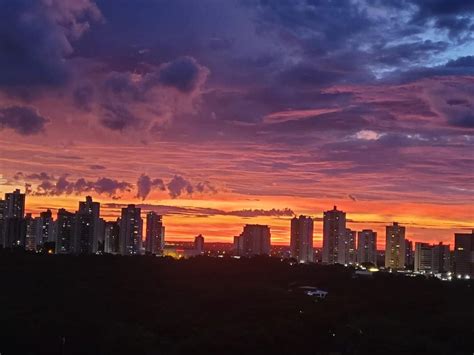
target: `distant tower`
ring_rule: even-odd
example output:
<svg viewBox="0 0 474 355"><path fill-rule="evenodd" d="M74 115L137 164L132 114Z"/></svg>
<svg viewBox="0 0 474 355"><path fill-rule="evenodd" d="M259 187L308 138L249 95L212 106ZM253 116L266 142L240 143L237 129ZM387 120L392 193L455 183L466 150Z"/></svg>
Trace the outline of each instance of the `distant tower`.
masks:
<svg viewBox="0 0 474 355"><path fill-rule="evenodd" d="M291 257L295 258L298 262L305 263L313 261L313 221L311 217L300 215L298 219L296 215L291 221L290 249Z"/></svg>
<svg viewBox="0 0 474 355"><path fill-rule="evenodd" d="M434 245L432 249L432 266L431 268L433 273L443 273L451 271L451 264L450 245L444 245L441 241L438 245Z"/></svg>
<svg viewBox="0 0 474 355"><path fill-rule="evenodd" d="M385 259L385 267L393 269L405 269L405 227L401 226L395 221L392 226L386 226L386 236Z"/></svg>
<svg viewBox="0 0 474 355"><path fill-rule="evenodd" d="M411 240L405 239L405 266L411 269L412 268L414 267L414 252L413 243Z"/></svg>
<svg viewBox="0 0 474 355"><path fill-rule="evenodd" d="M117 254L120 252L120 245L119 241L120 237L120 217L115 221L105 222L104 241L104 253Z"/></svg>
<svg viewBox="0 0 474 355"><path fill-rule="evenodd" d="M357 261L360 263L371 263L377 266L377 233L372 230L368 229L364 229L358 233L357 252Z"/></svg>
<svg viewBox="0 0 474 355"><path fill-rule="evenodd" d="M76 213L75 220L73 237L72 252L76 254L89 254L96 253L98 249L98 242L100 207L100 203L93 201L91 196L86 196L86 201L79 202L79 208Z"/></svg>
<svg viewBox="0 0 474 355"><path fill-rule="evenodd" d="M336 263L345 264L344 245L346 238L346 216L345 212L337 210L335 205L334 209L324 212L323 217L323 242L322 259L323 263L333 264Z"/></svg>
<svg viewBox="0 0 474 355"><path fill-rule="evenodd" d="M243 231L236 241L234 237L234 242L239 248L237 251L237 255L247 256L264 255L269 255L271 247L271 237L270 228L266 225L248 224L244 226Z"/></svg>
<svg viewBox="0 0 474 355"><path fill-rule="evenodd" d="M120 223L120 255L137 255L141 254L142 244L142 236L143 222L141 216L141 209L136 207L132 203L125 208L122 208Z"/></svg>
<svg viewBox="0 0 474 355"><path fill-rule="evenodd" d="M3 246L4 240L4 231L6 215L6 201L0 198L0 245Z"/></svg>
<svg viewBox="0 0 474 355"><path fill-rule="evenodd" d="M9 218L13 217L22 218L24 217L25 209L25 194L22 194L18 188L14 192L5 194L4 211L5 218Z"/></svg>
<svg viewBox="0 0 474 355"><path fill-rule="evenodd" d="M72 249L71 250L72 245L75 217L75 213L69 212L63 208L60 208L57 213L57 218L55 226L56 228L56 254L67 254L71 253Z"/></svg>
<svg viewBox="0 0 474 355"><path fill-rule="evenodd" d="M204 250L204 238L200 233L199 235L195 237L194 244L194 248L198 254L202 254Z"/></svg>
<svg viewBox="0 0 474 355"><path fill-rule="evenodd" d="M25 194L22 194L18 188L14 192L5 194L5 200L1 202L2 208L1 217L2 221L0 223L4 226L0 232L0 243L6 248L11 248L24 247L25 243L25 232L26 234L24 217L25 209Z"/></svg>
<svg viewBox="0 0 474 355"><path fill-rule="evenodd" d="M433 253L431 245L427 243L415 242L415 252L414 271L425 273L431 272L432 262L432 255Z"/></svg>
<svg viewBox="0 0 474 355"><path fill-rule="evenodd" d="M355 264L356 260L356 238L357 232L350 229L346 229L345 239L341 250L342 254L340 258L343 263L346 264Z"/></svg>
<svg viewBox="0 0 474 355"><path fill-rule="evenodd" d="M165 227L163 225L162 216L151 211L146 214L146 237L145 248L146 252L155 255L162 255L164 244Z"/></svg>
<svg viewBox="0 0 474 355"><path fill-rule="evenodd" d="M454 253L455 269L455 273L458 277L467 278L474 278L474 230L470 233L455 233L455 249Z"/></svg>
<svg viewBox="0 0 474 355"><path fill-rule="evenodd" d="M36 251L37 227L37 223L39 218L33 218L31 213L27 213L25 217L25 249L29 251Z"/></svg>
<svg viewBox="0 0 474 355"><path fill-rule="evenodd" d="M45 244L49 242L54 242L54 232L53 234L54 223L51 210L48 209L47 211L41 212L39 217L37 220L37 225L36 246L39 251Z"/></svg>

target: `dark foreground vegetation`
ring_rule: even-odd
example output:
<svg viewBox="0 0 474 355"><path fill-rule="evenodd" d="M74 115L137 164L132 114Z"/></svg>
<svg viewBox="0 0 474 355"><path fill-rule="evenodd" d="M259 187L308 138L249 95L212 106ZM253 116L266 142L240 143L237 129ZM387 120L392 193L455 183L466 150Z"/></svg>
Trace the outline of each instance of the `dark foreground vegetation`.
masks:
<svg viewBox="0 0 474 355"><path fill-rule="evenodd" d="M179 261L152 257L86 257L1 254L0 259L0 351L1 355L20 354L258 354L429 354L472 354L474 350L473 309L474 296L471 282L445 282L378 273L373 279L353 279L351 270L343 267L291 266L276 259L257 259L247 260L199 258ZM317 286L330 292L327 299L319 302L305 295L287 290L296 284Z"/></svg>

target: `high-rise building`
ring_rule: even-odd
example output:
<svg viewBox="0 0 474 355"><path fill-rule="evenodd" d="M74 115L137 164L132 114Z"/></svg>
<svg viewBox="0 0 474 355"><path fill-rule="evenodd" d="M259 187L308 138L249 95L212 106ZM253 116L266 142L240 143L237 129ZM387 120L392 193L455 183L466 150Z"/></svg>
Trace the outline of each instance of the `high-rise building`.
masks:
<svg viewBox="0 0 474 355"><path fill-rule="evenodd" d="M431 245L427 243L415 242L415 254L414 271L423 273L427 273L431 272L433 251Z"/></svg>
<svg viewBox="0 0 474 355"><path fill-rule="evenodd" d="M164 244L165 228L163 225L162 216L152 211L149 211L146 216L146 231L145 248L146 252L155 255L162 255Z"/></svg>
<svg viewBox="0 0 474 355"><path fill-rule="evenodd" d="M31 213L27 213L25 217L25 249L29 251L36 251L37 227L38 218L33 218Z"/></svg>
<svg viewBox="0 0 474 355"><path fill-rule="evenodd" d="M358 233L357 252L357 261L360 263L371 263L377 266L377 233L372 230L368 229L364 229Z"/></svg>
<svg viewBox="0 0 474 355"><path fill-rule="evenodd" d="M37 226L37 230L36 243L37 250L41 250L46 243L50 242L54 242L54 223L51 210L48 209L47 211L41 212L39 217L36 222Z"/></svg>
<svg viewBox="0 0 474 355"><path fill-rule="evenodd" d="M385 259L385 267L393 269L405 269L405 227L401 226L395 221L392 226L386 226L386 236Z"/></svg>
<svg viewBox="0 0 474 355"><path fill-rule="evenodd" d="M25 244L26 228L25 219L21 217L7 217L4 222L3 243L3 247L8 248L20 248L20 249L24 248Z"/></svg>
<svg viewBox="0 0 474 355"><path fill-rule="evenodd" d="M241 234L238 238L237 243L234 238L234 243L236 243L239 248L237 251L237 255L245 256L266 255L270 255L271 241L271 237L270 228L266 225L250 224L245 225Z"/></svg>
<svg viewBox="0 0 474 355"><path fill-rule="evenodd" d="M238 236L234 236L233 241L233 246L232 250L234 255L241 255L241 254L243 250L243 237L242 239L240 235Z"/></svg>
<svg viewBox="0 0 474 355"><path fill-rule="evenodd" d="M405 266L408 268L412 269L414 266L414 253L413 242L407 239L405 239Z"/></svg>
<svg viewBox="0 0 474 355"><path fill-rule="evenodd" d="M97 251L101 253L103 253L105 248L105 225L106 221L102 218L100 218L99 217L96 231L97 243Z"/></svg>
<svg viewBox="0 0 474 355"><path fill-rule="evenodd" d="M474 230L470 233L455 233L455 246L454 255L455 269L455 273L457 277L466 278L474 278Z"/></svg>
<svg viewBox="0 0 474 355"><path fill-rule="evenodd" d="M450 245L444 245L441 241L439 244L432 247L432 264L431 269L433 273L445 273L451 271L451 264Z"/></svg>
<svg viewBox="0 0 474 355"><path fill-rule="evenodd" d="M203 253L204 249L205 242L204 238L200 233L199 235L195 237L194 244L194 248L196 252L198 255Z"/></svg>
<svg viewBox="0 0 474 355"><path fill-rule="evenodd" d="M291 218L290 251L291 257L296 259L298 262L302 263L313 262L313 218L301 215L298 217Z"/></svg>
<svg viewBox="0 0 474 355"><path fill-rule="evenodd" d="M345 264L345 254L344 252L346 236L346 216L345 212L337 210L335 205L334 209L324 212L323 217L323 242L322 259L323 263L333 264L336 263Z"/></svg>
<svg viewBox="0 0 474 355"><path fill-rule="evenodd" d="M5 217L6 211L6 205L5 200L4 200L0 198L0 246L3 247L4 239L4 233L5 221L6 215Z"/></svg>
<svg viewBox="0 0 474 355"><path fill-rule="evenodd" d="M350 229L346 229L346 233L344 242L343 246L341 258L341 261L343 261L345 265L350 264L355 264L356 262L356 255L357 257L356 248L356 238L357 232Z"/></svg>
<svg viewBox="0 0 474 355"><path fill-rule="evenodd" d="M120 236L120 218L115 221L105 222L104 253L117 254L120 252L120 242L119 244Z"/></svg>
<svg viewBox="0 0 474 355"><path fill-rule="evenodd" d="M92 254L97 252L98 248L98 242L100 207L100 203L93 201L91 196L86 196L86 201L79 202L79 208L76 213L74 227L72 248L72 252L76 254Z"/></svg>
<svg viewBox="0 0 474 355"><path fill-rule="evenodd" d="M25 207L25 194L22 194L18 188L14 192L5 194L5 199L2 203L2 215L3 223L2 233L0 233L1 238L0 243L6 248L13 248L24 247L25 243L25 223L24 219Z"/></svg>
<svg viewBox="0 0 474 355"><path fill-rule="evenodd" d="M19 189L16 189L13 193L5 193L4 212L6 218L14 217L23 218L25 211L25 194L21 193Z"/></svg>
<svg viewBox="0 0 474 355"><path fill-rule="evenodd" d="M56 232L56 254L67 254L71 253L72 249L71 250L73 237L75 218L75 214L66 210L62 208L57 211L57 219L55 224Z"/></svg>
<svg viewBox="0 0 474 355"><path fill-rule="evenodd" d="M143 222L141 216L141 209L130 203L126 208L122 208L120 223L120 255L137 255L141 254L142 244L142 236Z"/></svg>

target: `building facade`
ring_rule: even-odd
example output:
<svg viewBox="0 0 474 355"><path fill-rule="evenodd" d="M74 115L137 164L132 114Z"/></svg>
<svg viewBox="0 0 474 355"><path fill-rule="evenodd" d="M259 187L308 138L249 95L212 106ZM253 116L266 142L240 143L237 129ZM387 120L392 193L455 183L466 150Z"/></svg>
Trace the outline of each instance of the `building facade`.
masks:
<svg viewBox="0 0 474 355"><path fill-rule="evenodd" d="M205 246L205 241L204 237L200 234L194 238L194 248L196 252L197 255L203 254Z"/></svg>
<svg viewBox="0 0 474 355"><path fill-rule="evenodd" d="M57 211L57 219L55 223L56 233L56 254L68 254L72 252L72 244L74 228L75 218L75 214L66 210L62 208Z"/></svg>
<svg viewBox="0 0 474 355"><path fill-rule="evenodd" d="M162 216L151 211L146 214L146 229L145 250L147 253L155 255L162 255L165 241L165 228L163 225Z"/></svg>
<svg viewBox="0 0 474 355"><path fill-rule="evenodd" d="M291 257L296 259L298 262L302 263L313 262L313 256L314 252L313 247L313 218L301 215L298 217L291 218L290 246L290 253Z"/></svg>
<svg viewBox="0 0 474 355"><path fill-rule="evenodd" d="M86 196L86 201L79 202L79 210L76 212L73 237L72 252L76 254L95 254L98 249L99 217L100 219L100 204L93 201L91 196Z"/></svg>
<svg viewBox="0 0 474 355"><path fill-rule="evenodd" d="M426 243L416 242L415 245L415 251L414 270L415 272L426 273L430 273L432 270L432 260L433 248L430 244Z"/></svg>
<svg viewBox="0 0 474 355"><path fill-rule="evenodd" d="M25 194L21 193L19 189L16 189L15 191L5 194L5 198L0 205L2 206L1 219L2 229L0 233L0 243L5 248L24 248L25 242L26 227L24 218L25 208Z"/></svg>
<svg viewBox="0 0 474 355"><path fill-rule="evenodd" d="M359 232L358 231L357 252L357 261L360 263L372 263L373 265L377 265L377 233L372 230L365 229Z"/></svg>
<svg viewBox="0 0 474 355"><path fill-rule="evenodd" d="M111 221L105 222L104 241L104 252L110 254L120 254L120 220L118 217L117 221Z"/></svg>
<svg viewBox="0 0 474 355"><path fill-rule="evenodd" d="M395 221L391 226L386 226L386 236L385 259L385 267L392 269L405 269L405 227L401 226Z"/></svg>
<svg viewBox="0 0 474 355"><path fill-rule="evenodd" d="M474 230L470 233L455 233L455 248L454 252L455 272L456 276L460 278L474 278Z"/></svg>
<svg viewBox="0 0 474 355"><path fill-rule="evenodd" d="M120 221L120 255L140 255L142 252L142 239L143 221L141 217L141 209L137 207L133 204L129 204L126 208L122 208L121 216Z"/></svg>
<svg viewBox="0 0 474 355"><path fill-rule="evenodd" d="M245 256L266 255L270 255L271 243L271 237L270 228L266 225L250 224L244 225L243 231L240 236L234 238L234 245L238 247L236 251L237 255Z"/></svg>
<svg viewBox="0 0 474 355"><path fill-rule="evenodd" d="M332 264L336 263L345 264L345 242L347 233L346 228L346 213L338 210L336 206L334 206L333 210L326 211L323 215L323 242L322 259L323 263Z"/></svg>
<svg viewBox="0 0 474 355"><path fill-rule="evenodd" d="M431 271L434 273L446 273L451 271L451 258L450 245L446 245L441 242L440 243L432 247L432 262Z"/></svg>

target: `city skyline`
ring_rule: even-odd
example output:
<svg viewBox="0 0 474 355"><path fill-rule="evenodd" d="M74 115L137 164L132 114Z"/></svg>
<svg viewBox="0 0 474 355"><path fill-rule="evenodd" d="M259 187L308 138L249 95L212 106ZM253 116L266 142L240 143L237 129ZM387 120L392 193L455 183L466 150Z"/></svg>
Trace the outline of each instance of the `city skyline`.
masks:
<svg viewBox="0 0 474 355"><path fill-rule="evenodd" d="M102 214L110 221L128 204L152 207L167 214L167 224L173 231L171 238L188 238L198 231L214 242L237 234L250 216L256 223L271 225L276 243L289 243L288 219L294 214L313 215L335 204L351 215L353 230L372 229L382 236L387 221L397 221L408 228L408 239L430 243L441 241L452 244L453 236L474 226L474 137L473 106L474 71L473 8L466 0L447 7L440 1L405 0L402 8L392 1L214 1L148 1L116 4L113 0L53 1L40 0L35 2L15 1L1 3L3 24L0 37L0 194L18 188L30 190L28 211L38 215L45 207L73 209L77 199L89 195L102 204ZM322 243L321 221L315 221L315 243Z"/></svg>
<svg viewBox="0 0 474 355"><path fill-rule="evenodd" d="M120 239L125 243L125 239L132 239L122 246L117 245L117 252L126 254L127 245L138 243L133 255L139 250L156 251L156 242L162 250L164 246L165 224L166 214L157 212L146 205L136 204L120 205L119 214L105 217L101 212L103 205L88 195L84 197L84 201L76 200L76 206L70 210L60 207L56 209L48 207L35 215L28 210L28 196L19 189L5 193L5 199L0 198L0 221L5 222L6 217L25 218L33 218L36 224L46 225L46 230L41 231L40 244L35 244L33 249L47 242L52 242L51 235L56 232L56 247L61 250L61 229L53 229L54 222L67 227L68 233L74 234L77 227L71 221L76 217L80 225L87 224L85 234L96 235L99 227L102 234L107 235L107 229L116 224L123 234L129 237ZM402 241L423 245L431 248L439 243L446 245L446 241L440 240L428 243L410 238L405 225L398 222L383 222L384 233L377 238L377 232L373 229L352 229L347 227L353 221L346 217L346 212L333 205L334 208L320 212L320 216L294 215L278 218L287 224L289 234L286 242L281 242L273 236L273 226L259 223L257 217L245 216L245 223L239 226L239 229L255 226L267 228L271 236L270 243L275 246L284 245L290 247L290 252L297 260L310 261L306 255L314 248L321 248L323 262L349 264L360 258L365 259L369 258L367 253L372 253L371 258L375 257L372 252L360 248L361 244L367 249L375 247L375 252L387 249L387 239L392 233L392 228L402 228ZM197 235L201 236L205 233L200 232L182 237L174 237L166 221L166 242L192 242ZM238 244L235 236L228 235L216 240L218 242ZM88 241L87 250L96 252L98 248L97 239ZM454 245L456 235L473 232L474 228L466 228L463 232L455 233L447 246ZM312 225L321 223L321 241L316 237L317 229ZM142 239L133 242L133 230ZM71 250L80 250L78 246L71 245ZM256 211L243 209L249 215ZM324 246L324 239L329 243L327 247ZM216 242L212 237L207 242ZM404 245L401 254L405 256ZM25 232L28 237L28 227ZM405 264L404 258L401 264ZM27 237L25 247L28 243ZM373 238L370 242L368 238Z"/></svg>

